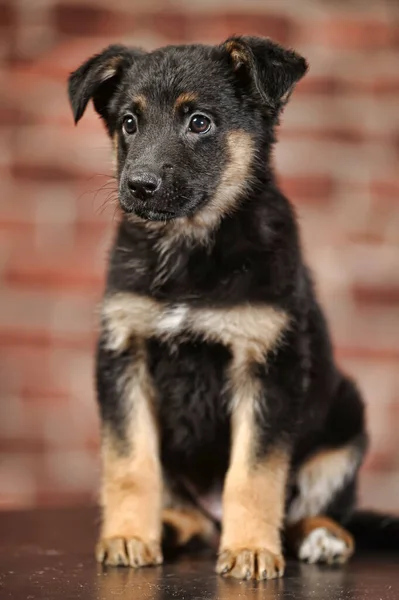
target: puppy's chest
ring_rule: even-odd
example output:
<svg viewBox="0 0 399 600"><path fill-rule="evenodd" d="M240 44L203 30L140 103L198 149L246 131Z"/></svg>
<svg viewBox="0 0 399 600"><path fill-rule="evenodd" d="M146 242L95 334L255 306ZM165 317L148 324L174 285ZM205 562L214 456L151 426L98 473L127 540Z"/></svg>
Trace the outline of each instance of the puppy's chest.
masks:
<svg viewBox="0 0 399 600"><path fill-rule="evenodd" d="M127 348L133 338L144 340L154 339L173 345L179 344L179 340L198 340L221 344L231 350L233 354L245 352L256 362L262 361L269 351L273 349L288 324L288 316L284 311L265 304L252 305L248 303L231 306L210 306L205 304L200 306L182 302L162 302L148 296L133 293L119 292L106 297L103 304L102 315L109 349L121 351Z"/></svg>

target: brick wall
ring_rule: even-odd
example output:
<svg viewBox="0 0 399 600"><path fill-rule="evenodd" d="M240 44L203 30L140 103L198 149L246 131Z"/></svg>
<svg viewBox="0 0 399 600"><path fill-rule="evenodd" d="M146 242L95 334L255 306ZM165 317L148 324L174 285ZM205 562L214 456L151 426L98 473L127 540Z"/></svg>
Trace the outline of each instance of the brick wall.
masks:
<svg viewBox="0 0 399 600"><path fill-rule="evenodd" d="M0 507L31 506L40 503L70 503L94 498L98 473L98 434L92 381L95 308L101 294L106 253L112 231L115 206L107 200L112 194L110 151L107 139L92 109L75 130L66 97L66 76L85 58L113 40L151 47L169 43L191 41L218 42L233 32L268 35L301 51L310 60L311 70L294 95L284 117L275 156L281 184L298 209L306 254L315 272L320 293L331 322L337 356L343 367L357 378L368 404L372 448L362 479L362 503L384 508L399 507L399 177L399 3L394 0L263 0L169 0L0 0L0 501Z"/></svg>

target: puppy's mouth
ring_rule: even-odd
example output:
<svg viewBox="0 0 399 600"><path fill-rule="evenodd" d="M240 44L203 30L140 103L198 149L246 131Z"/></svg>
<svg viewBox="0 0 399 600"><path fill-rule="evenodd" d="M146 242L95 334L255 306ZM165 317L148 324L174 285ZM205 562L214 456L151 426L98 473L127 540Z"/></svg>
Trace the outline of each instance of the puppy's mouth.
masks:
<svg viewBox="0 0 399 600"><path fill-rule="evenodd" d="M166 221L174 219L177 216L175 212L168 210L151 208L150 206L134 206L130 212L134 212L137 216L144 220L151 221Z"/></svg>
<svg viewBox="0 0 399 600"><path fill-rule="evenodd" d="M130 198L125 202L123 196L121 199L121 206L124 212L128 214L134 214L141 219L147 221L160 221L162 222L171 221L180 217L188 217L193 215L206 200L208 194L204 193L198 198L191 197L190 200L184 199L179 202L179 198L175 198L176 207L163 208L162 203L157 203L153 201L146 201L135 198L132 202Z"/></svg>
<svg viewBox="0 0 399 600"><path fill-rule="evenodd" d="M176 213L174 210L166 209L154 205L154 203L143 201L137 199L131 200L130 198L126 199L122 196L120 199L120 206L125 214L138 216L140 219L148 221L167 221L176 218Z"/></svg>

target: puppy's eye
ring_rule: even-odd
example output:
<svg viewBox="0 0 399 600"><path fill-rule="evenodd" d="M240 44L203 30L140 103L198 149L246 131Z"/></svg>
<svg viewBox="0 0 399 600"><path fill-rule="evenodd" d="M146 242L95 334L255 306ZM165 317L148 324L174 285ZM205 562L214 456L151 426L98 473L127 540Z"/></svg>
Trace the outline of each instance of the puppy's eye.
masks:
<svg viewBox="0 0 399 600"><path fill-rule="evenodd" d="M132 115L126 115L123 120L123 124L122 124L124 132L129 135L130 135L135 133L137 129L137 125L136 120Z"/></svg>
<svg viewBox="0 0 399 600"><path fill-rule="evenodd" d="M189 125L189 129L192 133L201 134L207 133L211 127L211 122L209 118L203 115L197 114L192 116Z"/></svg>

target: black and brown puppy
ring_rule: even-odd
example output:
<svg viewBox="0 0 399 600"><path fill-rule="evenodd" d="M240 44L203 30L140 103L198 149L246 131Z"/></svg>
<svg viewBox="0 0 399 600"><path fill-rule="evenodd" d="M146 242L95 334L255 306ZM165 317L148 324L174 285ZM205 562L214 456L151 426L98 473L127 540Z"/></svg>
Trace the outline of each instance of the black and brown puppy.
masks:
<svg viewBox="0 0 399 600"><path fill-rule="evenodd" d="M355 387L333 363L329 334L301 253L296 221L290 204L277 187L270 158L279 116L296 82L305 74L308 65L302 57L264 38L234 37L215 47L197 45L166 47L150 53L113 45L86 62L70 76L69 92L76 123L81 118L90 99L106 125L116 153L120 205L123 213L111 255L97 358L97 389L102 421L103 480L102 489L103 523L96 557L107 564L139 566L161 563L162 521L176 526L176 542L183 544L194 534L211 535L214 522L207 516L222 520L222 529L217 572L239 578L274 578L284 573L281 532L284 527L288 544L300 558L313 562L343 562L353 553L352 537L340 526L348 520L354 505L357 473L367 446L362 401ZM222 510L217 507L218 489Z"/></svg>

